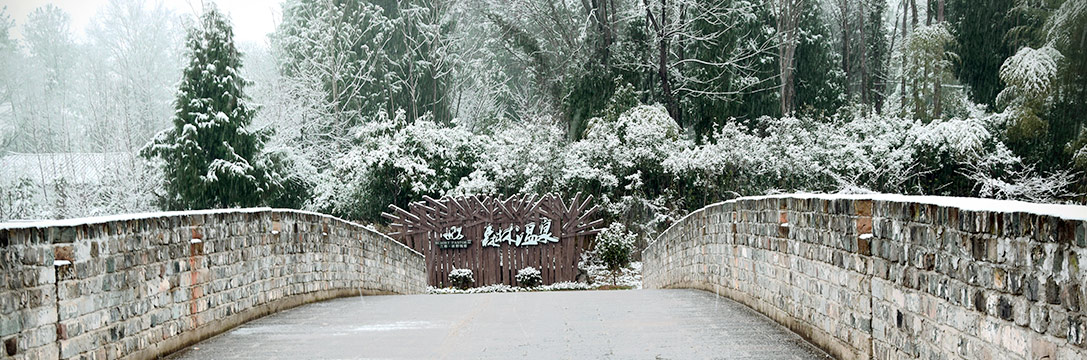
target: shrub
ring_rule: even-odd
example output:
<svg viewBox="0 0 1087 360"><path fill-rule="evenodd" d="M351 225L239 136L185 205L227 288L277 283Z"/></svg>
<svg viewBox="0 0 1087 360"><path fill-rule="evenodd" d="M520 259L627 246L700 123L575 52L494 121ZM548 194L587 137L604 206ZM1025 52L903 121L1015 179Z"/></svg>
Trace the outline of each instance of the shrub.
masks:
<svg viewBox="0 0 1087 360"><path fill-rule="evenodd" d="M635 234L628 231L622 223L614 222L598 235L594 251L597 258L610 270L615 271L629 264L631 258L631 254L634 248Z"/></svg>
<svg viewBox="0 0 1087 360"><path fill-rule="evenodd" d="M449 279L452 284L456 287L462 289L466 289L472 286L475 282L473 272L469 269L453 269L449 274Z"/></svg>
<svg viewBox="0 0 1087 360"><path fill-rule="evenodd" d="M539 286L542 282L542 277L540 271L533 267L527 267L519 270L516 276L517 283L523 287L530 288Z"/></svg>

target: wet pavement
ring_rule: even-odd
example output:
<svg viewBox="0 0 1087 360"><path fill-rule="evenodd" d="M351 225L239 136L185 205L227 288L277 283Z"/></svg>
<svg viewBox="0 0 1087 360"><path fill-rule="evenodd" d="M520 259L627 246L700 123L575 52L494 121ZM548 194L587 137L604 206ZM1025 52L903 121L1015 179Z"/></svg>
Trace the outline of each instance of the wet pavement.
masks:
<svg viewBox="0 0 1087 360"><path fill-rule="evenodd" d="M627 290L623 291L578 291L450 295L371 296L337 299L303 306L255 320L174 354L171 359L584 359L826 359L827 355L780 325L738 303L699 290Z"/></svg>

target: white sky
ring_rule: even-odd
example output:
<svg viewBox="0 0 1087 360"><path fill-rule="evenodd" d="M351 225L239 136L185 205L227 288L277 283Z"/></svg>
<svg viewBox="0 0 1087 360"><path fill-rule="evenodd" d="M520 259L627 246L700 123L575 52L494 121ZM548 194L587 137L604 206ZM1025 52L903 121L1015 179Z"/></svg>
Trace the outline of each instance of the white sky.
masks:
<svg viewBox="0 0 1087 360"><path fill-rule="evenodd" d="M220 0L216 2L219 8L231 17L237 42L245 42L261 44L267 44L266 35L272 32L281 19L281 3L285 0ZM83 38L85 29L92 18L109 0L0 0L0 7L7 6L7 12L15 22L15 37L21 38L22 27L28 14L35 9L46 4L52 3L68 13L72 20L71 29L76 38ZM169 8L182 15L193 16L202 10L201 0L143 0L148 2L161 1ZM212 0L203 0L210 3Z"/></svg>

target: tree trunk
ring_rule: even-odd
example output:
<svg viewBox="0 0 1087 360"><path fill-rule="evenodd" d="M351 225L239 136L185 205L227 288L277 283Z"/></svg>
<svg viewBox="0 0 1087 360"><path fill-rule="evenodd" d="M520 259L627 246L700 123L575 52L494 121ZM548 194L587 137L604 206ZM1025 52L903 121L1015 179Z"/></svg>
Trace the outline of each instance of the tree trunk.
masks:
<svg viewBox="0 0 1087 360"><path fill-rule="evenodd" d="M932 24L933 14L931 1L927 0L926 1L925 7L926 11L926 26L931 26Z"/></svg>
<svg viewBox="0 0 1087 360"><path fill-rule="evenodd" d="M937 20L941 23L945 21L944 13L945 7L945 0L938 0L937 16Z"/></svg>
<svg viewBox="0 0 1087 360"><path fill-rule="evenodd" d="M900 80L900 108L905 110L906 102L906 82L907 60L906 56L902 56ZM908 30L907 21L909 12L907 8L907 1L903 0L902 29L901 35L903 40L903 45L907 39L907 34Z"/></svg>
<svg viewBox="0 0 1087 360"><path fill-rule="evenodd" d="M659 46L659 55L658 76L660 77L662 89L662 96L664 97L669 114L680 126L684 126L680 116L679 106L673 93L668 72L669 68L669 50L670 41L667 29L668 14L667 7L668 7L667 0L661 0L661 12L659 20L659 25L657 29L657 34Z"/></svg>
<svg viewBox="0 0 1087 360"><path fill-rule="evenodd" d="M869 77L867 67L867 44L865 34L865 12L866 12L864 0L859 2L859 29L860 51L860 81L861 101L862 105L866 106L869 104L868 83Z"/></svg>
<svg viewBox="0 0 1087 360"><path fill-rule="evenodd" d="M850 36L852 32L849 25L849 0L840 0L839 5L839 10L841 18L840 24L842 35L842 69L846 76L846 83L844 88L847 98L850 98L853 82L852 83L853 75L850 66Z"/></svg>
<svg viewBox="0 0 1087 360"><path fill-rule="evenodd" d="M912 15L911 24L915 29L918 24L918 18L916 0L910 0L910 4Z"/></svg>
<svg viewBox="0 0 1087 360"><path fill-rule="evenodd" d="M933 86L933 102L934 106L933 113L933 119L941 118L942 114L942 101L941 94L942 90L941 77L942 70L938 61L934 68L933 73L935 80ZM944 4L945 0L938 0L937 24L944 25Z"/></svg>
<svg viewBox="0 0 1087 360"><path fill-rule="evenodd" d="M778 0L777 22L777 28L779 63L781 87L780 92L780 100L782 116L788 116L795 109L795 93L794 68L795 52L797 45L797 36L796 32L802 9L802 0Z"/></svg>
<svg viewBox="0 0 1087 360"><path fill-rule="evenodd" d="M919 106L918 81L917 77L914 77L911 81L911 89L910 89L913 101L914 101L914 117L922 111ZM911 25L915 31L918 24L918 16L917 11L916 0L910 0L911 10L912 14Z"/></svg>

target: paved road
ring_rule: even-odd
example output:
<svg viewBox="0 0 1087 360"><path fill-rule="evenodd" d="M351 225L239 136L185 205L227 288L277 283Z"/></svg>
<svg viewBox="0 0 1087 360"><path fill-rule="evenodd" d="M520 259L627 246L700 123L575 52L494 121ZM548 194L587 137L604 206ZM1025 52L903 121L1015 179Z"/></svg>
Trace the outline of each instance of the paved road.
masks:
<svg viewBox="0 0 1087 360"><path fill-rule="evenodd" d="M741 305L706 292L691 290L632 290L628 291L580 291L454 295L373 296L337 299L303 306L253 321L173 355L174 359L381 359L388 358L469 359L825 359L827 355L779 325Z"/></svg>

